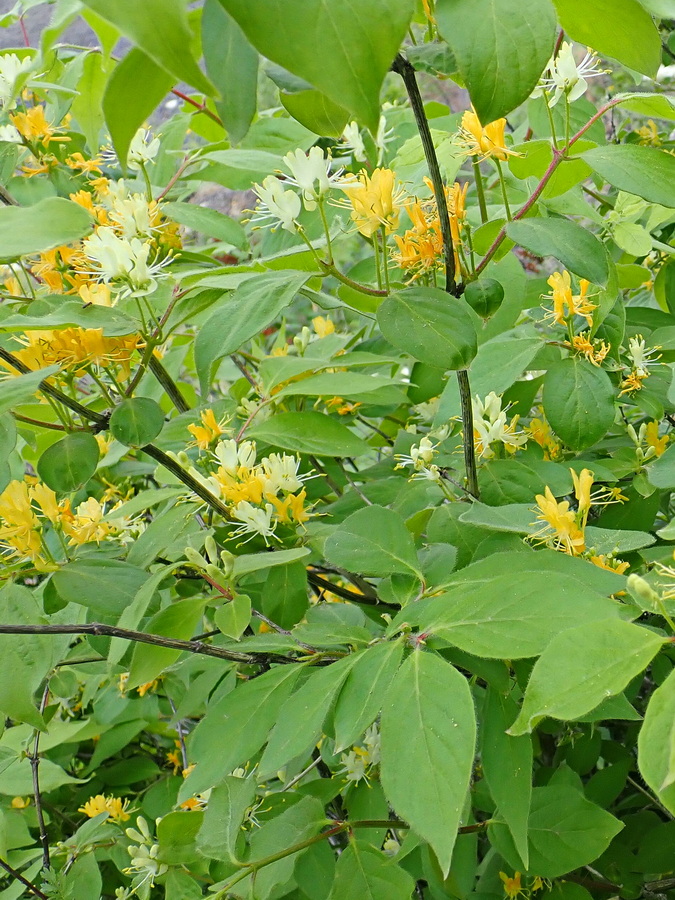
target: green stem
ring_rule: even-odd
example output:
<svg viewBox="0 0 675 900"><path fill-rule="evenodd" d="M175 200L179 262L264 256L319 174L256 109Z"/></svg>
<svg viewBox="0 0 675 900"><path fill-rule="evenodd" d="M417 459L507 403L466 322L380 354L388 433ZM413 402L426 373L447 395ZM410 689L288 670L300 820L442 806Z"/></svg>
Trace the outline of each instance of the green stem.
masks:
<svg viewBox="0 0 675 900"><path fill-rule="evenodd" d="M326 247L328 255L328 261L331 266L333 263L333 257L330 232L329 225L327 220L323 197L318 202L318 206L326 238Z"/></svg>
<svg viewBox="0 0 675 900"><path fill-rule="evenodd" d="M480 169L480 163L477 157L474 156L472 162L475 183L479 206L481 221L482 225L488 222L488 217L482 173Z"/></svg>
<svg viewBox="0 0 675 900"><path fill-rule="evenodd" d="M497 168L501 189L502 196L505 208L506 217L508 221L512 220L511 210L509 204L505 180L500 160L496 158L494 159Z"/></svg>
<svg viewBox="0 0 675 900"><path fill-rule="evenodd" d="M551 138L554 149L559 149L557 138L555 130L555 126L551 108L549 104L548 92L544 91L543 97L549 121L551 132Z"/></svg>
<svg viewBox="0 0 675 900"><path fill-rule="evenodd" d="M150 203L153 201L152 188L151 182L145 165L142 161L139 164L145 182L147 202Z"/></svg>
<svg viewBox="0 0 675 900"><path fill-rule="evenodd" d="M565 95L565 140L564 155L568 156L569 152L570 136L570 104L568 95Z"/></svg>
<svg viewBox="0 0 675 900"><path fill-rule="evenodd" d="M377 231L372 238L372 244L374 252L378 289L382 289L383 286L380 259L380 255L379 246L377 238Z"/></svg>
<svg viewBox="0 0 675 900"><path fill-rule="evenodd" d="M388 262L386 228L383 225L381 229L382 247L382 261L384 274L385 288L388 293L390 290L390 283Z"/></svg>
<svg viewBox="0 0 675 900"><path fill-rule="evenodd" d="M461 405L463 428L463 445L468 491L477 500L479 496L473 429L473 413L471 391L468 373L466 369L459 369L457 374Z"/></svg>
<svg viewBox="0 0 675 900"><path fill-rule="evenodd" d="M166 393L179 413L187 412L192 408L181 392L180 389L157 356L153 354L150 355L149 368L152 373L164 389Z"/></svg>
<svg viewBox="0 0 675 900"><path fill-rule="evenodd" d="M340 271L333 265L328 264L324 261L320 259L320 264L323 271L326 276L330 275L334 277L339 281L357 291L372 296L387 296L388 292L385 290L372 288L355 281Z"/></svg>

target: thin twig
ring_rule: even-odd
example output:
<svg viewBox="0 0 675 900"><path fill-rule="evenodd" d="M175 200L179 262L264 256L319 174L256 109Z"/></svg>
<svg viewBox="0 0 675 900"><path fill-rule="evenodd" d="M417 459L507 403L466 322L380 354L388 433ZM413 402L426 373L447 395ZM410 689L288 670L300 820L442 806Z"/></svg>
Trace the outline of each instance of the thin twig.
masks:
<svg viewBox="0 0 675 900"><path fill-rule="evenodd" d="M257 385L255 380L246 367L239 359L235 354L231 354L230 359L239 370L243 376L257 392Z"/></svg>
<svg viewBox="0 0 675 900"><path fill-rule="evenodd" d="M13 412L11 414L15 420L43 428L60 431L66 431L65 426L55 423L38 420Z"/></svg>
<svg viewBox="0 0 675 900"><path fill-rule="evenodd" d="M40 758L39 753L40 729L35 728L33 750L29 757L32 773L33 790L39 830L39 837L42 848L43 868L50 869L50 856L49 839L46 828L44 817L39 777L39 768ZM49 685L47 684L44 689L39 709L40 715L44 713L49 695Z"/></svg>
<svg viewBox="0 0 675 900"><path fill-rule="evenodd" d="M399 607L369 596L355 592L341 586L336 585L312 571L308 571L308 581L312 586L321 590L330 592L342 598L354 603L379 607L386 609L398 610Z"/></svg>
<svg viewBox="0 0 675 900"><path fill-rule="evenodd" d="M149 369L164 389L166 393L179 413L187 412L191 409L190 405L182 394L180 389L157 356L153 353L149 361Z"/></svg>
<svg viewBox="0 0 675 900"><path fill-rule="evenodd" d="M203 113L217 123L222 126L223 124L220 117L207 108L204 103L200 104L192 98L176 88L175 88L170 91L176 96L195 107L198 111Z"/></svg>
<svg viewBox="0 0 675 900"><path fill-rule="evenodd" d="M49 898L35 885L27 879L0 857L0 866L10 875L22 884L36 896L42 900L49 900Z"/></svg>
<svg viewBox="0 0 675 900"><path fill-rule="evenodd" d="M212 657L230 661L252 664L265 660L284 663L295 662L292 658L281 655L257 652L247 653L237 652L191 640L181 640L140 632L100 623L83 623L85 624L14 625L0 624L0 634L65 634L115 637L135 642L148 644Z"/></svg>

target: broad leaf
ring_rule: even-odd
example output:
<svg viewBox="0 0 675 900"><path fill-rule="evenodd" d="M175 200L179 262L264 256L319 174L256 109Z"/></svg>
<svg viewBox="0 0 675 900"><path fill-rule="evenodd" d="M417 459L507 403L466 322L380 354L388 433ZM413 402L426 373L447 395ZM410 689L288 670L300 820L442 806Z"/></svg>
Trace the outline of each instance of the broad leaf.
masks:
<svg viewBox="0 0 675 900"><path fill-rule="evenodd" d="M347 0L267 0L263 3L252 3L248 0L221 0L224 7L237 21L253 45L267 58L307 81L338 104L348 109L375 134L380 116L380 87L405 36L414 9L413 0L389 0L385 6L378 0L362 0L357 4Z"/></svg>
<svg viewBox="0 0 675 900"><path fill-rule="evenodd" d="M146 625L144 630L150 634L186 640L192 637L201 618L206 600L202 599L190 599L176 600L169 606L159 611ZM130 689L151 681L178 659L182 651L149 644L136 644L134 648L127 687Z"/></svg>
<svg viewBox="0 0 675 900"><path fill-rule="evenodd" d="M613 424L615 413L614 389L607 373L602 369L594 366L585 359L567 358L550 366L544 379L543 404L547 420L560 439L572 449L580 450L592 446L604 436Z"/></svg>
<svg viewBox="0 0 675 900"><path fill-rule="evenodd" d="M162 208L166 215L175 221L189 228L202 234L230 244L240 249L244 249L248 242L243 226L238 222L217 210L191 203L177 201L164 204Z"/></svg>
<svg viewBox="0 0 675 900"><path fill-rule="evenodd" d="M480 120L486 124L506 115L527 99L532 92L553 51L556 25L555 11L549 0L437 0L435 14L440 32L448 42L455 56L459 70Z"/></svg>
<svg viewBox="0 0 675 900"><path fill-rule="evenodd" d="M127 446L140 447L151 442L162 430L164 423L164 414L158 404L150 398L139 397L124 400L114 409L109 422L110 432L116 439Z"/></svg>
<svg viewBox="0 0 675 900"><path fill-rule="evenodd" d="M506 227L507 234L512 240L539 256L553 256L574 273L594 284L605 285L609 277L609 270L604 246L593 233L571 220L559 218L529 218L521 220L509 222ZM675 159L672 166L675 170Z"/></svg>
<svg viewBox="0 0 675 900"><path fill-rule="evenodd" d="M654 692L649 701L644 720L638 739L638 762L641 773L645 781L656 793L660 800L671 812L675 814L675 672L671 672L664 682Z"/></svg>
<svg viewBox="0 0 675 900"><path fill-rule="evenodd" d="M89 608L98 614L109 617L118 616L132 603L137 593L149 576L141 569L118 560L98 558L85 558L75 560L60 568L52 577L54 584L63 600L79 604Z"/></svg>
<svg viewBox="0 0 675 900"><path fill-rule="evenodd" d="M0 414L13 410L33 397L39 389L42 381L59 371L59 367L54 365L43 369L21 375L6 375L0 382Z"/></svg>
<svg viewBox="0 0 675 900"><path fill-rule="evenodd" d="M418 650L412 653L397 674L388 693L381 715L381 781L387 798L395 810L433 848L443 872L447 876L473 767L476 728L473 702L467 681L453 666L431 653Z"/></svg>
<svg viewBox="0 0 675 900"><path fill-rule="evenodd" d="M583 158L595 172L616 188L641 197L646 200L671 208L675 208L675 158L665 151L652 147L645 147L635 144L609 145L584 152Z"/></svg>
<svg viewBox="0 0 675 900"><path fill-rule="evenodd" d="M254 426L247 431L247 437L278 447L284 450L313 454L317 456L346 457L358 456L368 451L368 445L344 425L327 415L312 411L279 413L265 422Z"/></svg>
<svg viewBox="0 0 675 900"><path fill-rule="evenodd" d="M477 352L477 339L473 316L467 303L436 288L413 287L391 294L379 307L377 313L379 325L385 338L396 347L421 361L443 369L462 369L467 367Z"/></svg>
<svg viewBox="0 0 675 900"><path fill-rule="evenodd" d="M577 719L589 712L607 698L620 693L633 678L645 669L664 643L664 639L643 627L620 620L613 619L587 623L563 632L552 639L533 669L519 716L509 730L509 734L520 735L532 730L539 720L546 716L564 720Z"/></svg>
<svg viewBox="0 0 675 900"><path fill-rule="evenodd" d="M80 488L94 475L99 459L99 448L95 438L90 432L74 432L48 447L38 461L37 467L40 477L52 490L62 492L72 492Z"/></svg>
<svg viewBox="0 0 675 900"><path fill-rule="evenodd" d="M81 205L61 197L48 197L33 205L25 207L11 206L0 206L0 261L4 263L10 262L20 257L52 249L79 240L92 231L94 223L92 217Z"/></svg>
<svg viewBox="0 0 675 900"><path fill-rule="evenodd" d="M236 862L238 858L236 848L237 840L242 833L242 825L249 807L253 806L256 792L255 779L227 776L220 785L213 790L209 797L209 801L202 826L197 836L197 845L202 854L212 859Z"/></svg>
<svg viewBox="0 0 675 900"><path fill-rule="evenodd" d="M354 513L343 521L326 542L325 551L327 559L334 564L364 575L385 576L393 573L419 574L419 565L412 537L400 515L392 510L376 505L371 505Z"/></svg>
<svg viewBox="0 0 675 900"><path fill-rule="evenodd" d="M393 860L364 840L360 841L354 837L338 859L333 886L327 900L409 900L414 889L414 882L411 876Z"/></svg>

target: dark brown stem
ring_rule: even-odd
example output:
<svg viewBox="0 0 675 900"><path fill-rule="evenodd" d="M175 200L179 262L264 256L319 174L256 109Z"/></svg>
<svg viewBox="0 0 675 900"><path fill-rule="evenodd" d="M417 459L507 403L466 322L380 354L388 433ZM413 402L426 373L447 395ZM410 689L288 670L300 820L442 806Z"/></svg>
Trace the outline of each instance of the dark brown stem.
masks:
<svg viewBox="0 0 675 900"><path fill-rule="evenodd" d="M157 356L153 353L150 358L149 365L150 370L161 385L179 413L190 411L191 407L170 375Z"/></svg>
<svg viewBox="0 0 675 900"><path fill-rule="evenodd" d="M257 385L255 380L248 370L244 364L235 354L231 354L230 357L231 360L243 376L257 392Z"/></svg>
<svg viewBox="0 0 675 900"><path fill-rule="evenodd" d="M308 581L313 587L330 592L344 599L354 603L380 607L384 609L398 610L399 607L348 589L335 584L324 578L312 571L308 572Z"/></svg>
<svg viewBox="0 0 675 900"><path fill-rule="evenodd" d="M19 206L18 202L7 190L3 185L0 185L0 202L6 205L10 206Z"/></svg>
<svg viewBox="0 0 675 900"><path fill-rule="evenodd" d="M25 886L35 896L44 900L49 900L49 898L35 885L1 858L0 859L0 866L10 875Z"/></svg>
<svg viewBox="0 0 675 900"><path fill-rule="evenodd" d="M35 733L32 753L29 757L32 773L33 788L39 832L39 837L42 848L43 868L50 869L50 856L49 839L45 824L39 778L39 767L40 759L39 752L40 730L35 728ZM45 687L39 709L41 716L46 708L49 695L49 688L48 683Z"/></svg>
<svg viewBox="0 0 675 900"><path fill-rule="evenodd" d="M181 640L140 632L99 623L84 623L86 624L14 625L0 624L0 634L65 634L115 637L135 642L148 644L212 657L229 661L252 664L267 660L278 662L296 662L292 658L274 654L260 653L241 653L205 644L195 640Z"/></svg>
<svg viewBox="0 0 675 900"><path fill-rule="evenodd" d="M139 449L154 459L182 481L194 493L225 519L229 520L230 516L228 508L212 492L196 479L171 457L163 451L153 445L146 445Z"/></svg>

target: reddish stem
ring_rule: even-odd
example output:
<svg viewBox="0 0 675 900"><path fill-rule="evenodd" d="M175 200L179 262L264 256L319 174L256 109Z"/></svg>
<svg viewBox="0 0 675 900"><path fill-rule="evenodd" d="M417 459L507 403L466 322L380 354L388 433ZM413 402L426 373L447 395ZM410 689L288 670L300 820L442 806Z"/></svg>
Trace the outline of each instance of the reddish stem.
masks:
<svg viewBox="0 0 675 900"><path fill-rule="evenodd" d="M19 23L22 33L25 45L28 49L31 46L30 41L24 21L23 15L19 15Z"/></svg>
<svg viewBox="0 0 675 900"><path fill-rule="evenodd" d="M218 124L222 126L223 124L219 116L218 116L206 107L205 103L199 103L195 100L178 89L174 88L171 92L172 93L181 99L190 104L210 118Z"/></svg>

